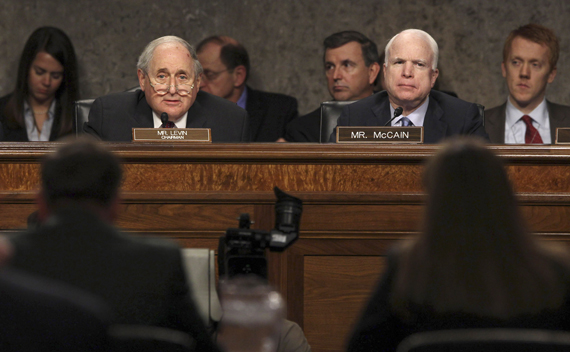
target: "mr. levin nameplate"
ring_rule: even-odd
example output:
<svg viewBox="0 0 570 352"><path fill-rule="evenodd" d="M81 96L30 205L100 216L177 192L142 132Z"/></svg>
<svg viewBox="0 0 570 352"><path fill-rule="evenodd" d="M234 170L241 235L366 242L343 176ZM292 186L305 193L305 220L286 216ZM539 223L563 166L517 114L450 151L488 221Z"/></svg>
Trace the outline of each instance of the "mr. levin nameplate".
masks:
<svg viewBox="0 0 570 352"><path fill-rule="evenodd" d="M423 143L424 138L422 126L404 127L397 127L391 126L381 127L379 126L373 127L337 126L337 143L387 143L418 144Z"/></svg>
<svg viewBox="0 0 570 352"><path fill-rule="evenodd" d="M211 136L211 130L208 128L132 128L132 138L133 142L208 142L212 143Z"/></svg>
<svg viewBox="0 0 570 352"><path fill-rule="evenodd" d="M555 144L570 144L570 128L557 128L556 131L556 137Z"/></svg>

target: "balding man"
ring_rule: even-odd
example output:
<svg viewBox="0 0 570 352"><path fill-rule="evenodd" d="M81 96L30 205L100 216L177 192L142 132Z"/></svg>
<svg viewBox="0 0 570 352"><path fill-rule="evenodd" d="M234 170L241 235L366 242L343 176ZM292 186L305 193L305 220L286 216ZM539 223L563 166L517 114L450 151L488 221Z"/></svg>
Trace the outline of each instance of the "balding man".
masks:
<svg viewBox="0 0 570 352"><path fill-rule="evenodd" d="M394 115L395 109L399 107L403 108L403 114L391 122L391 126L424 126L424 143L437 143L448 136L460 134L475 135L488 139L477 105L458 99L447 94L432 90L439 73L437 68L438 58L438 46L434 39L426 32L416 29L409 29L399 33L390 40L385 49L384 75L386 90L345 107L338 121L338 126L384 126ZM336 130L329 139L332 143L336 140Z"/></svg>
<svg viewBox="0 0 570 352"><path fill-rule="evenodd" d="M201 41L197 46L197 56L203 68L203 72L200 83L201 90L229 100L247 111L250 119L250 126L252 141L263 142L274 142L284 137L286 125L298 115L297 108L297 99L283 94L271 93L255 90L246 85L250 70L250 63L248 54L245 48L234 39L226 36L212 36Z"/></svg>
<svg viewBox="0 0 570 352"><path fill-rule="evenodd" d="M205 92L199 91L202 68L192 46L182 39L174 36L166 36L154 40L146 46L137 63L137 73L141 90L108 95L95 100L89 115L89 120L84 126L85 132L106 141L131 141L132 127L156 128L160 127L195 128L211 128L212 142L241 142L250 140L249 120L246 111L225 100ZM168 120L164 125L160 118L163 113L168 113Z"/></svg>

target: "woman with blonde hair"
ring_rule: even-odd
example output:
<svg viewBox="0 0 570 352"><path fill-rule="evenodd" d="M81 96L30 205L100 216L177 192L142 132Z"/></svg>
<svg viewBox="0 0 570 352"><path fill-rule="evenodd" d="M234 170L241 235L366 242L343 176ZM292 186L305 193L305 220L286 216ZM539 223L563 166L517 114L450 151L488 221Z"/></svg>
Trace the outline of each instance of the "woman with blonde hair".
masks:
<svg viewBox="0 0 570 352"><path fill-rule="evenodd" d="M389 254L387 268L353 333L348 346L348 351L395 351L397 346L406 336L420 331L496 327L557 329L570 329L570 308L568 302L570 283L570 269L565 253L548 249L533 236L526 231L502 161L478 141L464 137L450 140L425 167L424 180L428 198L425 208L423 230L417 238L400 246Z"/></svg>

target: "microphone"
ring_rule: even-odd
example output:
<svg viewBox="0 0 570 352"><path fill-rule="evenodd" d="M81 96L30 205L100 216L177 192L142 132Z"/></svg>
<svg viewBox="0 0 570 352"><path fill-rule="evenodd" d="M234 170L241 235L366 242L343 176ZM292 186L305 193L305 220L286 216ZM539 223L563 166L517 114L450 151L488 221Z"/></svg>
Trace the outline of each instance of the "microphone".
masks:
<svg viewBox="0 0 570 352"><path fill-rule="evenodd" d="M164 111L161 115L160 119L161 119L162 124L166 124L169 120L168 114L165 112Z"/></svg>
<svg viewBox="0 0 570 352"><path fill-rule="evenodd" d="M403 108L401 107L399 107L394 110L394 117L389 120L384 126L389 126L392 121L401 115L402 115L403 111Z"/></svg>

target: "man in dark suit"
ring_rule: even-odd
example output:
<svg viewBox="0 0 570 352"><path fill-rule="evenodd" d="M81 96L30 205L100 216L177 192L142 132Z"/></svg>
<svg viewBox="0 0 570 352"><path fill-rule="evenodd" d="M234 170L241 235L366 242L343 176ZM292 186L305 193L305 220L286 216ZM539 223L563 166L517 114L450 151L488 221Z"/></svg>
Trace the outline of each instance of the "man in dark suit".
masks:
<svg viewBox="0 0 570 352"><path fill-rule="evenodd" d="M0 351L6 352L15 351L19 352L32 351L36 352L61 351L108 351L109 344L107 333L108 309L101 301L81 291L49 280L45 280L3 267L0 271ZM9 260L12 252L11 247L5 239L0 237L0 267Z"/></svg>
<svg viewBox="0 0 570 352"><path fill-rule="evenodd" d="M112 323L156 326L179 330L187 333L196 340L196 349L200 351L218 351L211 340L192 300L183 267L180 249L173 243L156 238L131 236L120 232L112 224L118 213L119 202L118 193L122 173L118 160L101 145L91 141L80 140L62 147L53 155L47 157L42 166L42 187L38 197L39 226L24 233L11 238L15 253L11 262L12 267L72 285L98 296L110 306L114 315Z"/></svg>
<svg viewBox="0 0 570 352"><path fill-rule="evenodd" d="M106 141L131 141L133 127L157 128L162 127L193 128L211 128L212 142L246 142L250 140L249 120L246 112L233 104L204 92L199 91L202 68L191 45L182 39L174 36L165 36L157 39L148 44L138 59L137 70L141 91L113 94L96 99L90 111L89 120L84 126L84 132ZM166 112L169 120L163 124L161 117Z"/></svg>
<svg viewBox="0 0 570 352"><path fill-rule="evenodd" d="M395 109L400 107L404 110L401 116L390 123L394 126L424 126L424 143L437 143L446 137L458 134L469 134L478 135L487 139L482 120L476 104L463 101L447 94L431 90L435 83L439 73L437 68L438 54L438 46L434 39L426 32L415 29L408 29L394 36L385 47L386 59L383 67L386 90L352 104L345 107L338 121L338 126L384 126L394 114ZM330 137L331 142L336 141L336 129Z"/></svg>
<svg viewBox="0 0 570 352"><path fill-rule="evenodd" d="M492 143L520 144L526 143L551 144L555 142L556 127L570 127L570 107L553 103L545 99L546 88L555 78L557 71L556 65L559 55L559 43L557 37L551 29L537 24L528 24L518 28L510 33L504 45L503 56L503 61L501 65L503 76L506 80L509 92L508 101L497 107L485 111L485 127Z"/></svg>
<svg viewBox="0 0 570 352"><path fill-rule="evenodd" d="M236 104L247 111L250 119L250 129L253 141L260 142L274 142L284 137L287 123L298 115L296 99L286 95L255 90L246 85L250 71L250 63L248 54L245 48L234 39L226 36L212 36L201 41L196 48L198 59L203 68L203 72L200 83L200 90L207 92L226 99Z"/></svg>
<svg viewBox="0 0 570 352"><path fill-rule="evenodd" d="M324 70L330 95L336 101L356 101L371 96L375 88L381 80L380 69L380 58L376 44L362 33L355 31L342 31L328 36L324 41ZM288 124L285 139L289 142L320 142L321 124L321 109L320 107L306 115L298 117ZM324 139L328 141L328 136Z"/></svg>

